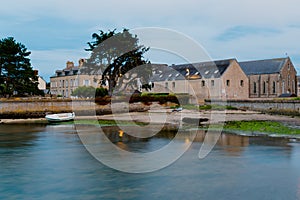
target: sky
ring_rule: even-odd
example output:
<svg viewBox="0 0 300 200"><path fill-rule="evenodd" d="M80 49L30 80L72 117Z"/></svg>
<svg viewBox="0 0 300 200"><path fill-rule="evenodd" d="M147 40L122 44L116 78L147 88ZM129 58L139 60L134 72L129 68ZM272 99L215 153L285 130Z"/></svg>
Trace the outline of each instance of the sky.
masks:
<svg viewBox="0 0 300 200"><path fill-rule="evenodd" d="M47 82L57 69L64 69L66 61L73 61L76 65L80 58L88 58L90 53L84 50L88 47L87 42L92 41L92 34L101 30L106 31L116 29L120 31L124 28L132 30L145 27L155 27L175 31L191 39L202 46L212 60L235 58L239 61L266 59L290 56L299 74L300 70L300 48L299 44L300 28L300 14L299 10L300 0L272 0L246 0L242 1L234 0L153 0L149 1L131 0L124 1L116 0L105 1L99 0L72 1L52 0L13 0L2 2L0 8L0 38L13 37L19 42L25 45L31 53L30 57L33 68L39 70L39 73ZM147 57L152 63L171 63L178 64L183 61L166 55L157 51Z"/></svg>

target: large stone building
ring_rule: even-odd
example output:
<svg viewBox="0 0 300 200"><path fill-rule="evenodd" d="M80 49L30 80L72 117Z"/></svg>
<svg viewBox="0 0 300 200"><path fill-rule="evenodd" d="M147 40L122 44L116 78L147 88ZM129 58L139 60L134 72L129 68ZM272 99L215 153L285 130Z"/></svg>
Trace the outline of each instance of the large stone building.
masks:
<svg viewBox="0 0 300 200"><path fill-rule="evenodd" d="M152 80L154 83L153 92L186 93L196 95L198 99L246 99L249 97L248 90L248 78L239 65L236 59L225 60L178 65L173 65L168 68L156 72Z"/></svg>
<svg viewBox="0 0 300 200"><path fill-rule="evenodd" d="M56 70L56 72L54 76L50 77L50 88L51 94L56 95L60 95L63 97L67 97L67 98L71 97L72 92L77 88L83 86L89 86L98 87L99 85L98 81L97 83L97 78L99 81L100 75L92 75L84 74L80 73L80 69L84 63L84 59L80 59L79 61L79 65L75 66L73 62L68 61L66 64L66 68L62 70Z"/></svg>
<svg viewBox="0 0 300 200"><path fill-rule="evenodd" d="M297 94L297 86L296 71L290 59L291 58L279 58L277 59L273 59L253 61L239 62L235 59L222 60L218 61L196 63L192 64L174 65L168 67L155 73L153 77L154 86L153 91L156 92L187 93L196 95L198 99L235 99L264 98L273 98L283 96L289 96Z"/></svg>
<svg viewBox="0 0 300 200"><path fill-rule="evenodd" d="M255 61L239 62L239 63L244 72L246 73L249 78L249 98L273 98L278 97L282 95L289 96L288 94L293 95L297 95L297 73L289 57L285 58L281 58Z"/></svg>

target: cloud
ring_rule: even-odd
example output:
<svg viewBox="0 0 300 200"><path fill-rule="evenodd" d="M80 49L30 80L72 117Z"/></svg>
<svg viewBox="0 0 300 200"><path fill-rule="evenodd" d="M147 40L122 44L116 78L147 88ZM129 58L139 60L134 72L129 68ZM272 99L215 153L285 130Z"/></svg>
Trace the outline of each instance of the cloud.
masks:
<svg viewBox="0 0 300 200"><path fill-rule="evenodd" d="M230 28L226 30L218 36L217 37L216 39L220 41L230 41L244 37L251 35L266 37L270 37L271 36L280 34L282 32L279 30L274 28L262 27L258 27L248 26L238 25L240 26L235 26Z"/></svg>
<svg viewBox="0 0 300 200"><path fill-rule="evenodd" d="M299 54L300 50L297 44L299 36L299 23L300 13L298 9L300 5L299 0L286 0L283 4L281 0L266 1L256 0L247 0L243 1L231 0L222 1L218 0L203 1L195 0L158 0L146 1L130 0L126 1L112 0L108 1L96 0L74 1L46 0L42 1L38 0L16 0L5 2L0 8L0 22L1 30L0 37L15 36L16 40L25 44L28 49L33 52L32 63L46 71L45 74L50 74L48 66L62 66L71 56L73 60L78 60L86 47L86 42L90 41L92 33L101 30L129 28L146 27L158 27L167 28L182 32L194 39L203 46L212 57L218 59L233 57L248 59L279 57L286 52L295 57L295 66L300 65ZM52 58L48 59L47 54Z"/></svg>

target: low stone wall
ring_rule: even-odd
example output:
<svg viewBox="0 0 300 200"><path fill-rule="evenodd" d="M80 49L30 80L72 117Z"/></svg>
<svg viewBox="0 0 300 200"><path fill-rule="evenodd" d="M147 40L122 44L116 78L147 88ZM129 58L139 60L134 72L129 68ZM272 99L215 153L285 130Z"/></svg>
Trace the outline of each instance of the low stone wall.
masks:
<svg viewBox="0 0 300 200"><path fill-rule="evenodd" d="M38 118L45 117L46 113L55 113L70 112L75 111L77 115L95 115L95 114L99 115L108 114L112 113L110 104L102 105L96 104L94 100L73 100L69 99L63 100L54 100L48 99L50 100L24 100L16 101L10 100L4 101L0 101L0 119L21 118ZM129 111L143 111L149 109L149 106L144 105L141 103L135 103L129 105ZM124 112L128 111L127 107L121 103L116 103L118 104L113 106L119 106L119 111Z"/></svg>
<svg viewBox="0 0 300 200"><path fill-rule="evenodd" d="M210 101L211 100L207 101L206 100L206 104L212 104L225 105L235 107L241 109L249 110L260 111L277 114L300 115L300 101L298 100L236 100L220 101L216 100Z"/></svg>

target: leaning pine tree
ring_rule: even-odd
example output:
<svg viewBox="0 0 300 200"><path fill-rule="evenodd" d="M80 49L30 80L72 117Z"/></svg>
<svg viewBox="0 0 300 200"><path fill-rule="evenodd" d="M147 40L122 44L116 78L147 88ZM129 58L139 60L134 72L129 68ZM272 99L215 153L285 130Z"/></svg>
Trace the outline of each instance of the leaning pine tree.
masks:
<svg viewBox="0 0 300 200"><path fill-rule="evenodd" d="M89 47L86 51L91 51L90 57L86 61L82 69L82 73L95 74L102 74L100 82L103 86L104 85L108 86L108 91L109 95L112 95L113 91L121 77L136 67L143 65L147 66L150 62L144 59L143 55L150 49L139 44L139 40L136 35L132 35L126 28L121 32L116 33L116 30L106 32L100 31L100 34L95 33L92 35L93 41L88 43ZM145 67L145 71L144 69L143 72L146 76L141 77L144 83L147 84L147 80L146 75L149 79L151 69Z"/></svg>

